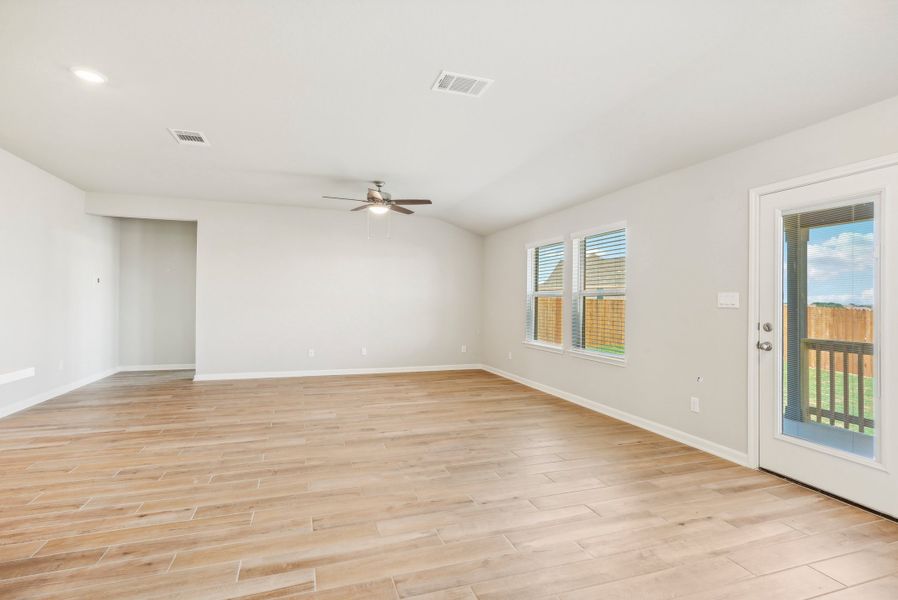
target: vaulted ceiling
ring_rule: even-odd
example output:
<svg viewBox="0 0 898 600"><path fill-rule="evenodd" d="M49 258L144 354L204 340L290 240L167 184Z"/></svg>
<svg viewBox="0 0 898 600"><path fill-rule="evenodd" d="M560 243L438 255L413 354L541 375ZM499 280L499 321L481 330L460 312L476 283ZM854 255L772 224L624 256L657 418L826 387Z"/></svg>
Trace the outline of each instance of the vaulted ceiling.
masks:
<svg viewBox="0 0 898 600"><path fill-rule="evenodd" d="M879 0L450 0L154 0L6 1L0 2L0 146L86 190L348 209L345 203L321 201L321 194L364 196L368 180L385 178L394 197L430 197L436 203L419 211L484 234L638 181L898 94L898 2ZM480 99L437 93L430 88L442 69L495 79ZM212 144L208 149L176 145L167 127L204 131ZM108 84L93 87L71 76L71 66L92 66L108 76Z"/></svg>

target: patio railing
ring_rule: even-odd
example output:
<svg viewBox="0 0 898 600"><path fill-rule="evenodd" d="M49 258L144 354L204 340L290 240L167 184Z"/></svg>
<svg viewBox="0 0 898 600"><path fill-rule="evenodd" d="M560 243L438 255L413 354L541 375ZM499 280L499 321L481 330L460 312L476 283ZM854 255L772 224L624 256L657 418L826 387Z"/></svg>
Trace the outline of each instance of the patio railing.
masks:
<svg viewBox="0 0 898 600"><path fill-rule="evenodd" d="M875 422L866 416L866 410L872 410L872 390L866 389L865 383L872 378L873 373L865 373L865 366L868 370L872 364L873 343L817 339L803 339L801 343L801 367L805 384L802 388L802 414L804 419L847 429L854 425L859 433L873 433ZM871 361L864 358L871 357Z"/></svg>

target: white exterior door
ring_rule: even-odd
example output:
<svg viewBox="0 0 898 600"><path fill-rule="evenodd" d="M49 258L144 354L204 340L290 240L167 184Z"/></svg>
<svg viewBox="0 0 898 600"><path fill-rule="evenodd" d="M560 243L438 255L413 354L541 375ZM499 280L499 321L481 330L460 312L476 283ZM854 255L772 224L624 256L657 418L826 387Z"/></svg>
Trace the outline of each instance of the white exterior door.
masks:
<svg viewBox="0 0 898 600"><path fill-rule="evenodd" d="M758 283L759 465L765 468L890 515L898 517L898 451L896 386L898 343L898 166L890 166L760 196L759 206Z"/></svg>

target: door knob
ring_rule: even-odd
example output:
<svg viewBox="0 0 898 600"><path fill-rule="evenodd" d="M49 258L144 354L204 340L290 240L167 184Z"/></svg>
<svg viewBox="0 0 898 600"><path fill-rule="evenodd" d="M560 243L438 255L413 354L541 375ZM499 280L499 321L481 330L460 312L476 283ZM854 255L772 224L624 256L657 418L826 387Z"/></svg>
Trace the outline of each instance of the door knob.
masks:
<svg viewBox="0 0 898 600"><path fill-rule="evenodd" d="M770 351L774 348L771 342L760 342L760 340L757 344L757 348L760 350L766 351Z"/></svg>

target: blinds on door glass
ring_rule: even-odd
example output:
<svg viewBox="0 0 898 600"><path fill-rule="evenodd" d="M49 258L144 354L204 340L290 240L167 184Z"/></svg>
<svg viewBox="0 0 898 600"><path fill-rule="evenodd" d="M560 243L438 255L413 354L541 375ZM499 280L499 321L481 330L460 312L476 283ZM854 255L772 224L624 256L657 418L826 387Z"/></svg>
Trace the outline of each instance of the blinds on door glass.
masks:
<svg viewBox="0 0 898 600"><path fill-rule="evenodd" d="M573 239L572 326L572 349L620 359L625 357L626 272L627 242L626 228L620 228Z"/></svg>
<svg viewBox="0 0 898 600"><path fill-rule="evenodd" d="M526 340L560 347L562 343L562 314L564 259L564 243L560 241L553 243L529 248L527 259Z"/></svg>

